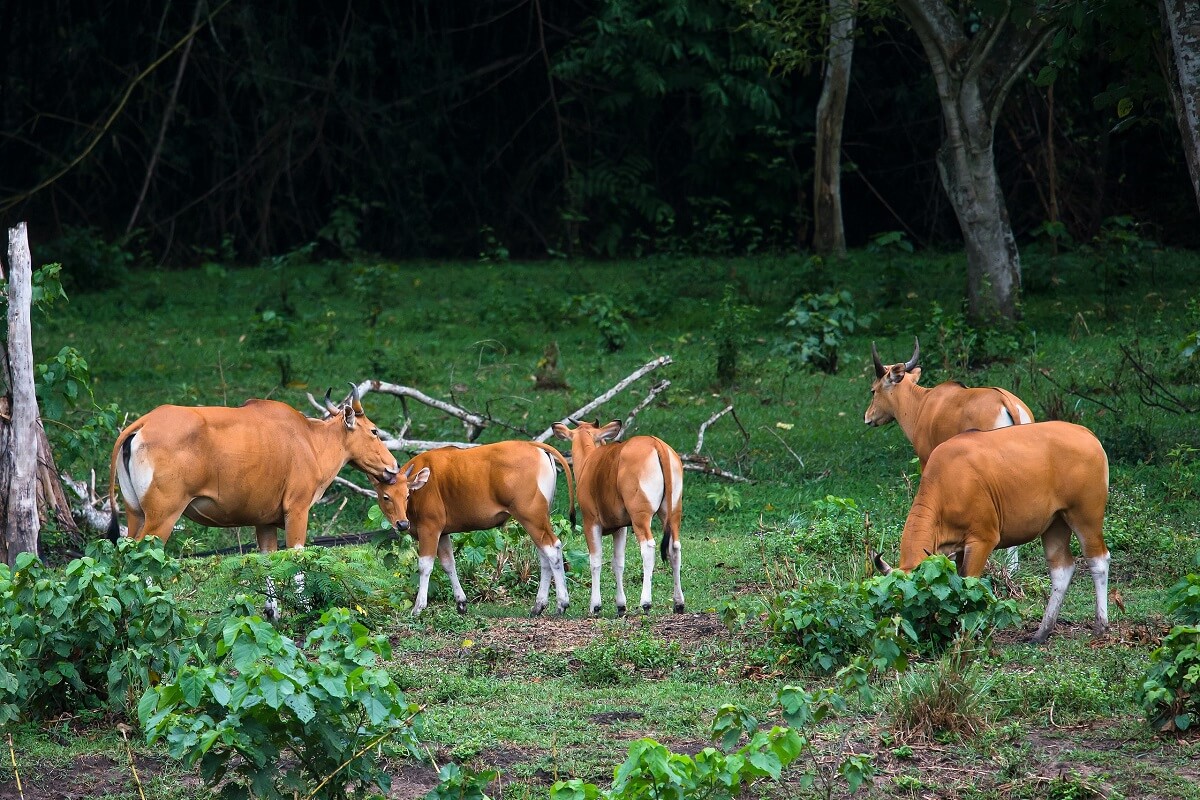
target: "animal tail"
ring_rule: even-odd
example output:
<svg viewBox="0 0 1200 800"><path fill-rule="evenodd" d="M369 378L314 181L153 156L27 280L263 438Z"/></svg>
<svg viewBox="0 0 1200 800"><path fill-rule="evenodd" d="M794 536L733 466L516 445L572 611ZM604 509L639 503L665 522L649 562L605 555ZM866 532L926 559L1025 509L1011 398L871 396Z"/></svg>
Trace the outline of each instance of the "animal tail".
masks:
<svg viewBox="0 0 1200 800"><path fill-rule="evenodd" d="M1022 424L1022 413L1028 417L1030 422L1034 421L1032 413L1025 404L1010 391L997 387L992 387L999 393L1003 407L1013 421L1014 426Z"/></svg>
<svg viewBox="0 0 1200 800"><path fill-rule="evenodd" d="M108 495L108 500L110 511L110 520L107 532L107 538L115 544L119 536L120 531L116 501L117 472L119 459L123 461L125 470L128 474L131 451L131 438L142 426L140 421L127 426L119 435L114 445L110 463L110 481Z"/></svg>
<svg viewBox="0 0 1200 800"><path fill-rule="evenodd" d="M532 443L549 454L562 468L568 488L569 512L569 520L573 532L576 524L576 489L572 470L561 451L545 443L533 441Z"/></svg>
<svg viewBox="0 0 1200 800"><path fill-rule="evenodd" d="M671 457L674 453L666 443L656 437L651 437L658 455L663 477L664 494L663 501L664 514L663 519L663 533L660 545L660 553L664 563L669 562L670 546L672 539L678 535L678 531L674 530L674 517L672 505L674 498L673 484L674 480Z"/></svg>

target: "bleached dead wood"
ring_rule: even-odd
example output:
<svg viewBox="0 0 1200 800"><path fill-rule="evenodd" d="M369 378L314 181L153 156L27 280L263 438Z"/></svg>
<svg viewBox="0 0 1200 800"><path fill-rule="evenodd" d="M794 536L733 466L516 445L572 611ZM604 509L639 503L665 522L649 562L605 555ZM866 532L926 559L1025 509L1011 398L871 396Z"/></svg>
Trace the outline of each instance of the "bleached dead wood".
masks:
<svg viewBox="0 0 1200 800"><path fill-rule="evenodd" d="M629 413L623 422L619 438L623 438L625 434L631 430L632 424L638 414L652 403L657 397L657 396L670 387L671 381L664 379L654 386L638 404Z"/></svg>
<svg viewBox="0 0 1200 800"><path fill-rule="evenodd" d="M90 482L76 480L66 472L60 473L61 482L69 488L80 502L72 507L72 512L76 518L91 530L106 534L111 518L107 505L107 498L98 497L95 488L95 473L93 469ZM119 536L127 536L127 530L124 525L119 525Z"/></svg>
<svg viewBox="0 0 1200 800"><path fill-rule="evenodd" d="M583 417L610 400L630 385L645 375L665 365L673 363L670 355L664 355L646 364L585 405L557 421L563 423ZM534 437L534 441L545 442L554 434L552 425Z"/></svg>

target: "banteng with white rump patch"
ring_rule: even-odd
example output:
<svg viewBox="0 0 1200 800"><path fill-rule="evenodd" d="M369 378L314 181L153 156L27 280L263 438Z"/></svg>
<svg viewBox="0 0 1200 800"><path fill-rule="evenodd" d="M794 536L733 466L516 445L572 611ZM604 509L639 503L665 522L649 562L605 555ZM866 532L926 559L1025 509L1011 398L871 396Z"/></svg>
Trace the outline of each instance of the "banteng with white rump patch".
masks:
<svg viewBox="0 0 1200 800"><path fill-rule="evenodd" d="M562 614L569 604L561 542L553 531L549 512L556 488L556 462L563 470L567 480L572 530L575 523L575 488L566 459L556 449L540 442L507 441L466 449L446 447L422 453L405 464L395 485L375 483L378 504L390 523L400 532L410 531L418 541L419 586L412 613L417 616L427 607L428 588L435 552L449 577L459 613L466 611L466 597L458 579L450 534L495 528L514 518L525 528L536 548L541 566L539 590L531 615L540 615L547 605L550 579L553 575L557 598L557 613Z"/></svg>
<svg viewBox="0 0 1200 800"><path fill-rule="evenodd" d="M579 422L574 430L558 422L553 427L555 434L572 442L572 461L589 552L592 580L590 611L596 615L601 609L599 578L602 561L602 534L612 533L614 545L612 563L616 585L616 605L618 616L626 612L626 598L623 586L624 554L628 527L632 525L641 552L643 571L641 606L647 612L651 605L651 588L654 565L654 539L651 528L652 519L657 515L664 526L660 549L663 560L671 565L674 581L674 611L681 614L684 609L684 598L680 581L680 547L679 534L682 512L683 468L679 455L660 439L650 436L636 436L625 442L606 444L620 433L621 422L614 421L602 427L597 423Z"/></svg>
<svg viewBox="0 0 1200 800"><path fill-rule="evenodd" d="M254 526L260 553L278 550L277 528L284 528L287 548L302 548L306 540L310 507L318 501L341 469L348 463L380 483L394 483L399 469L394 455L385 447L374 424L366 416L356 394L325 421L307 418L291 406L276 401L251 399L238 408L159 406L125 428L117 438L111 457L109 499L112 516L108 534L115 540L118 530L115 492L118 484L127 509L128 535L138 540L150 534L166 542L180 516L211 527ZM266 615L273 619L279 614L272 585L268 584Z"/></svg>
<svg viewBox="0 0 1200 800"><path fill-rule="evenodd" d="M934 450L929 460L902 533L899 569L908 571L933 552L959 558L964 576L981 577L988 555L997 547L1011 547L1041 538L1053 588L1043 619L1032 641L1043 643L1051 633L1076 565L1069 541L1073 532L1078 539L1093 578L1096 600L1095 632L1102 635L1108 628L1107 590L1110 556L1102 531L1108 495L1108 459L1101 444L1088 428L1065 422L1053 421L957 435ZM876 556L877 566L886 573L892 569Z"/></svg>

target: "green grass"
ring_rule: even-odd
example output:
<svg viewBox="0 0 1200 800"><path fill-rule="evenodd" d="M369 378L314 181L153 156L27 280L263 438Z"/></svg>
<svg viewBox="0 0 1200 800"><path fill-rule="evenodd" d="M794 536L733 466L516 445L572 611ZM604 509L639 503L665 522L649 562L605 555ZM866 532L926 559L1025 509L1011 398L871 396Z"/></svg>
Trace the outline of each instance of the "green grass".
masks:
<svg viewBox="0 0 1200 800"><path fill-rule="evenodd" d="M923 796L924 788L976 798L1050 797L1059 762L1086 767L1085 781L1108 781L1126 796L1196 797L1195 745L1151 738L1131 695L1163 617L1163 593L1189 566L1200 505L1189 477L1195 458L1179 446L1200 447L1195 419L1140 403L1137 376L1120 351L1138 344L1143 363L1179 397L1197 406L1196 371L1173 356L1173 344L1200 326L1187 304L1200 290L1200 271L1192 253L1154 252L1126 272L1129 282L1106 308L1092 258L1068 254L1053 265L1034 251L1024 255L1031 286L1006 359L968 370L952 364L961 351L960 327L931 325L932 303L956 312L964 280L962 254L928 254L911 260L901 306L883 308L876 266L864 252L828 269L821 283L798 257L654 259L641 262L506 264L325 264L143 274L118 290L76 297L34 330L38 359L71 343L90 364L96 400L137 416L162 403L233 405L266 395L308 410L305 395L371 377L406 384L496 418L484 441L536 433L656 356L669 353L671 389L638 417L636 433L650 433L691 452L701 423L731 400L738 410L709 429L703 451L719 465L756 481L735 486L736 508L718 480L688 472L684 495L683 578L689 612L709 612L734 595L763 593L786 561L796 578L861 576L865 541L860 521L838 527L816 503L829 496L851 499L871 520L870 543L893 556L918 477L911 448L898 428L869 429L860 421L869 399L871 341L888 363L909 357L913 334L921 335L925 386L949 379L1012 387L1041 419L1056 411L1096 430L1110 453L1114 499L1110 516L1113 580L1127 610L1110 609L1119 632L1096 648L1086 631L1095 607L1087 573L1076 574L1056 634L1044 649L1004 638L984 659L991 731L974 740L915 744L913 758L894 758L887 707L865 710L855 723L857 745L879 755L882 774L869 796ZM704 745L713 713L724 702L746 703L761 719L776 722L774 696L786 680L822 685L812 676L785 674L761 632L673 628L670 571L657 565L650 619L613 620L613 582L606 556L603 577L604 620L585 619L589 578L585 559L572 564L568 618L526 621L534 586L519 586L458 616L437 567L429 610L419 621L386 609L414 591L366 546L337 551L378 588L362 599L396 647L395 676L427 710L427 742L435 759L502 765L505 798L540 797L555 777L580 777L606 784L631 740L648 734L680 750ZM796 296L825 286L852 291L859 310L877 313L876 325L847 339L837 375L807 374L774 355L780 316ZM123 765L123 745L101 726L89 727L64 751L44 729L27 725L13 732L23 776L69 762L79 753L105 753ZM243 561L217 557L186 560L183 602L200 611L216 610L236 591L258 592ZM727 284L758 310L746 321L738 384L728 389L715 385L715 315ZM570 296L607 292L632 311L625 349L608 354L595 327L563 311ZM333 501L314 509L312 535L365 529L368 501L331 490ZM1049 585L1039 546L1025 547L1018 582L1028 597L1019 605L1028 627L1039 620ZM167 544L176 554L235 544L237 535L187 524ZM535 392L531 378L547 344L558 342L567 391ZM461 425L412 402L413 437L461 438ZM397 430L403 411L394 398L371 394L363 401L375 423ZM646 381L599 409L599 418L623 418L651 384ZM157 796L182 800L205 796L195 784L168 780ZM636 548L629 547L625 590L636 600L641 571ZM89 453L70 468L107 470L107 451ZM1048 754L1042 744L1060 736L1070 749ZM288 619L284 629L302 631L303 619ZM837 748L833 731L822 746Z"/></svg>

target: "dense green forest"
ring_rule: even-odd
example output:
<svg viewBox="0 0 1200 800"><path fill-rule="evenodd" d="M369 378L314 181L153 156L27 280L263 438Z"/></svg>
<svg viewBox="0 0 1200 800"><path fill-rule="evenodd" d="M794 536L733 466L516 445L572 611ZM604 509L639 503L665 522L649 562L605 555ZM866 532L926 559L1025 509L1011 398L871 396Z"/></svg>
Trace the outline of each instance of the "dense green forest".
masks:
<svg viewBox="0 0 1200 800"><path fill-rule="evenodd" d="M198 3L106 2L82 6L58 0L47 5L4 3L0 207L6 220L28 219L42 260L61 259L80 288L111 283L124 268L176 267L215 259L248 262L314 243L325 255L467 256L498 247L519 257L701 252L724 255L807 246L811 234L814 113L821 87L821 3L715 0L621 0L603 3L496 0L490 2ZM1016 239L1025 243L1057 221L1074 240L1089 240L1110 217L1130 217L1158 242L1194 246L1196 209L1163 76L1163 48L1157 4L1144 0L1084 2L1032 4L1056 33L1014 84L994 127L995 158ZM888 4L862 3L842 144L846 230L851 247L900 229L917 245L954 246L961 236L938 178L935 154L944 127L928 62L907 19ZM1004 4L981 3L960 12L967 30L977 29Z"/></svg>

